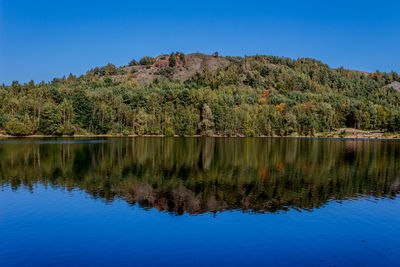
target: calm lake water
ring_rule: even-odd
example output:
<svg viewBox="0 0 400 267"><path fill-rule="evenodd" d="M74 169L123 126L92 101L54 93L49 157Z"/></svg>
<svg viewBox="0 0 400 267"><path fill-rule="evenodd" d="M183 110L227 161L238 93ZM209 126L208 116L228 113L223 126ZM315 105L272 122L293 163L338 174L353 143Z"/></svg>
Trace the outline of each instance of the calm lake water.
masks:
<svg viewBox="0 0 400 267"><path fill-rule="evenodd" d="M98 139L28 139L0 141L0 266L177 266L266 265L273 266L314 265L329 266L400 266L400 142L386 141L372 141L242 138L120 138Z"/></svg>

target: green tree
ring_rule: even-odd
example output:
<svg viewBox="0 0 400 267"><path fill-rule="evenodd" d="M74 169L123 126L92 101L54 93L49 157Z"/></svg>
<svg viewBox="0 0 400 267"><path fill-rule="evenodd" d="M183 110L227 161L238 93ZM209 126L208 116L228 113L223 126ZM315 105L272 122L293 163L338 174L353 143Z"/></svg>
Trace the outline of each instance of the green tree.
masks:
<svg viewBox="0 0 400 267"><path fill-rule="evenodd" d="M55 111L56 119L48 114L49 105L57 108L61 113L61 123L64 134L110 133L169 134L187 135L200 133L204 135L216 134L257 136L262 135L291 135L295 132L304 135L311 135L322 132L333 131L340 127L351 127L368 130L381 129L385 131L397 131L400 92L393 87L393 82L400 82L400 75L394 72L388 73L378 72L369 74L340 68L332 69L322 62L312 59L292 59L272 56L220 57L213 58L207 55L195 54L185 56L179 52L156 58L164 60L169 58L171 66L186 66L178 68L167 67L157 71L149 66L156 60L151 57L143 57L140 62L143 67L131 68L124 66L118 68L112 64L91 69L85 75L56 78L47 83L43 82L39 83L30 82L23 84L14 81L11 85L0 85L0 128L5 130L7 124L9 131L20 135L38 133L59 134L58 130L47 130L46 120L58 120L59 112ZM133 66L138 63L132 59L129 65ZM132 71L138 72L133 76Z"/></svg>
<svg viewBox="0 0 400 267"><path fill-rule="evenodd" d="M145 56L147 57L143 57L140 61L139 64L142 65L146 66L154 64L155 60L153 57Z"/></svg>
<svg viewBox="0 0 400 267"><path fill-rule="evenodd" d="M170 57L169 58L169 67L173 68L174 67L176 66L177 62L176 58L176 54L175 53L171 53Z"/></svg>
<svg viewBox="0 0 400 267"><path fill-rule="evenodd" d="M7 114L6 114L0 110L0 127L1 129L8 120L8 118Z"/></svg>
<svg viewBox="0 0 400 267"><path fill-rule="evenodd" d="M137 66L139 63L134 59L133 59L129 62L128 66Z"/></svg>
<svg viewBox="0 0 400 267"><path fill-rule="evenodd" d="M92 119L92 109L93 109L91 100L86 94L83 90L79 89L74 92L73 101L73 103L72 103L75 116L74 117L74 123L80 127L84 128L88 130L90 129L90 127Z"/></svg>
<svg viewBox="0 0 400 267"><path fill-rule="evenodd" d="M63 127L61 119L62 119L62 114L60 110L56 105L50 104L46 104L43 108L43 109L39 123L39 131L44 134L47 135L62 135L63 133Z"/></svg>
<svg viewBox="0 0 400 267"><path fill-rule="evenodd" d="M134 120L134 130L136 134L141 135L145 134L147 133L147 129L148 115L144 110L140 109L139 110L136 114Z"/></svg>

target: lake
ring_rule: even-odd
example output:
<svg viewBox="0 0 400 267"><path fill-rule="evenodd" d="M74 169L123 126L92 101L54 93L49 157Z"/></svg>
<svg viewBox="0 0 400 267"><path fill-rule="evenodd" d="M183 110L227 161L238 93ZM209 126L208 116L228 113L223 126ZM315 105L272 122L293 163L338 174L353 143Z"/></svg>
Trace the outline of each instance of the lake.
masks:
<svg viewBox="0 0 400 267"><path fill-rule="evenodd" d="M295 265L316 266L400 266L400 141L373 141L259 138L180 138L136 137L132 138L86 138L6 139L0 140L0 266L188 266L248 266L291 266Z"/></svg>

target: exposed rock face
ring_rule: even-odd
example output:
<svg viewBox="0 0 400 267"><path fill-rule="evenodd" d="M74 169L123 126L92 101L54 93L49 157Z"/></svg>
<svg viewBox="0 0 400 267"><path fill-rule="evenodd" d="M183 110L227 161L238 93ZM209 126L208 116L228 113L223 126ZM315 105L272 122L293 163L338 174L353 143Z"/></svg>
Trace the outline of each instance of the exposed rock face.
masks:
<svg viewBox="0 0 400 267"><path fill-rule="evenodd" d="M136 66L128 66L123 69L128 73L132 73L131 79L141 85L149 84L153 80L156 78L162 78L163 75L168 75L175 80L184 81L190 78L198 72L202 72L204 69L208 69L211 73L215 73L219 69L225 69L229 64L229 60L223 57L216 57L199 53L193 53L185 56L184 59L177 58L177 62L176 66L172 67L169 66L169 61L166 55L162 55L158 57L153 65L145 66L140 65ZM164 70L163 74L160 70Z"/></svg>
<svg viewBox="0 0 400 267"><path fill-rule="evenodd" d="M400 90L400 82L396 81L393 81L392 83L387 86L390 87L391 87L395 89L396 90Z"/></svg>

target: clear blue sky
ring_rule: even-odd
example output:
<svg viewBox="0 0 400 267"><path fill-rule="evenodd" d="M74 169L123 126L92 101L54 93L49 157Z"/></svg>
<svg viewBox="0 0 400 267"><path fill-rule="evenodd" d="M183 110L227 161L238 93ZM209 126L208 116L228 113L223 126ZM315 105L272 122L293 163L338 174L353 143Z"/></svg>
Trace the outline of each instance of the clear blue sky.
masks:
<svg viewBox="0 0 400 267"><path fill-rule="evenodd" d="M8 84L15 80L26 82L32 79L37 82L67 75L71 72L76 75L82 74L94 66L101 66L110 62L118 66L127 64L132 58L139 59L146 55L153 56L174 51L211 53L218 50L222 55L244 55L265 54L292 57L309 57L321 60L333 67L343 66L347 68L369 71L400 71L400 0L362 1L341 0L331 1L284 0L280 1L177 1L67 0L0 0L0 83Z"/></svg>

